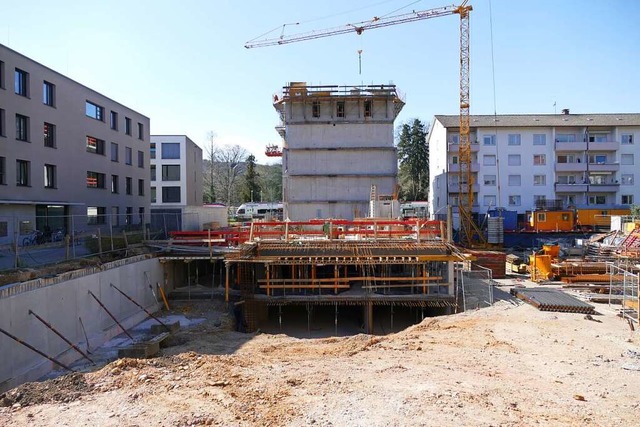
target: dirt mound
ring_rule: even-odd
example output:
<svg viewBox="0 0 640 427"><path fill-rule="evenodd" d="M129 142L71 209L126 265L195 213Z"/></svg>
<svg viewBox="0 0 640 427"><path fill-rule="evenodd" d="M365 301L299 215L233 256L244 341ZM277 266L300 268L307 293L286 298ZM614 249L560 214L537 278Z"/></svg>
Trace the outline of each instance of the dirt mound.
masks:
<svg viewBox="0 0 640 427"><path fill-rule="evenodd" d="M74 401L90 391L91 387L85 380L83 374L77 373L73 373L64 376L42 382L38 382L26 383L6 393L0 395L0 406L5 407L11 407L17 404L21 407L47 403L68 403Z"/></svg>

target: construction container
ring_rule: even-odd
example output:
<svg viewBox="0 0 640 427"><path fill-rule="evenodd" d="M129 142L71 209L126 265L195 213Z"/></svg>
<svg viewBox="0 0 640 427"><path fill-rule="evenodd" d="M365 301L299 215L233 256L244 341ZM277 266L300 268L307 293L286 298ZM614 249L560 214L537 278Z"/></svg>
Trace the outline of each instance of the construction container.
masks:
<svg viewBox="0 0 640 427"><path fill-rule="evenodd" d="M611 216L615 215L624 216L630 215L630 208L600 208L580 208L576 209L577 226L586 229L602 231L609 231L611 228Z"/></svg>
<svg viewBox="0 0 640 427"><path fill-rule="evenodd" d="M552 261L551 256L547 255L535 254L530 256L530 263L531 281L544 281L551 280L555 276L552 267Z"/></svg>
<svg viewBox="0 0 640 427"><path fill-rule="evenodd" d="M517 222L518 215L517 211L513 211L504 209L496 209L490 210L487 213L490 218L501 217L503 218L503 231L514 231L518 230L518 220Z"/></svg>
<svg viewBox="0 0 640 427"><path fill-rule="evenodd" d="M561 210L559 211L534 211L529 213L529 226L532 232L566 232L573 231L575 228L574 212L570 210Z"/></svg>
<svg viewBox="0 0 640 427"><path fill-rule="evenodd" d="M552 259L556 259L559 257L560 249L560 245L556 244L544 244L543 247L543 254L545 255L549 255Z"/></svg>

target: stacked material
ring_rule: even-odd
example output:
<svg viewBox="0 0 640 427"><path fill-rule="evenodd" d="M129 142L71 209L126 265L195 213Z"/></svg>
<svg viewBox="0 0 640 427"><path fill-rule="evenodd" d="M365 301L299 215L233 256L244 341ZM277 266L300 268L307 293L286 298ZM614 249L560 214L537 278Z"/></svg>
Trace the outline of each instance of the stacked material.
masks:
<svg viewBox="0 0 640 427"><path fill-rule="evenodd" d="M511 288L510 293L542 311L549 311L575 313L591 314L595 314L594 306L586 303L559 290L546 288Z"/></svg>
<svg viewBox="0 0 640 427"><path fill-rule="evenodd" d="M471 250L467 251L477 259L473 263L473 264L492 270L492 279L498 279L505 278L506 272L505 270L506 266L506 253L494 251ZM465 266L468 270L472 270L471 262L466 260Z"/></svg>
<svg viewBox="0 0 640 427"><path fill-rule="evenodd" d="M606 274L607 270L606 263L604 262L567 261L566 261L559 263L553 263L552 268L555 275L563 278L563 277L580 275L591 274Z"/></svg>
<svg viewBox="0 0 640 427"><path fill-rule="evenodd" d="M506 254L506 272L512 272L522 274L526 273L526 264L524 264L522 259L516 255L512 254Z"/></svg>

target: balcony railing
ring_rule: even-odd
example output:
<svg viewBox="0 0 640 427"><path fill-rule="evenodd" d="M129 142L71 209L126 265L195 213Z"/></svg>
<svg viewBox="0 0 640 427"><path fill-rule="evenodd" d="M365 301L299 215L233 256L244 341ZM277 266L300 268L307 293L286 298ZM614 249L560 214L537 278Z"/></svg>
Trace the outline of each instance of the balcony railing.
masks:
<svg viewBox="0 0 640 427"><path fill-rule="evenodd" d="M617 192L619 188L620 184L613 182L615 183L595 184L589 184L589 188L588 191L591 192Z"/></svg>
<svg viewBox="0 0 640 427"><path fill-rule="evenodd" d="M456 183L452 184L449 184L448 189L449 192L452 193L459 193L460 191L460 185ZM479 188L479 184L473 184L472 187L472 191L474 192L478 192L480 187Z"/></svg>
<svg viewBox="0 0 640 427"><path fill-rule="evenodd" d="M603 142L588 142L587 151L617 151L620 147L620 142L614 141L607 141Z"/></svg>
<svg viewBox="0 0 640 427"><path fill-rule="evenodd" d="M585 151L587 148L587 142L562 142L556 141L555 146L555 151L567 151L571 152L580 151Z"/></svg>
<svg viewBox="0 0 640 427"><path fill-rule="evenodd" d="M452 173L456 173L460 171L460 165L458 164L449 164L449 172ZM471 171L474 172L479 172L480 167L479 163L472 163L471 166Z"/></svg>
<svg viewBox="0 0 640 427"><path fill-rule="evenodd" d="M619 171L620 167L621 166L617 163L589 163L588 165L588 169L589 171L598 172L614 172Z"/></svg>
<svg viewBox="0 0 640 427"><path fill-rule="evenodd" d="M587 166L586 163L556 163L555 166L555 170L558 172L583 172L587 170Z"/></svg>
<svg viewBox="0 0 640 427"><path fill-rule="evenodd" d="M588 185L586 184L569 184L555 183L555 191L558 192L564 192L571 193L584 192L588 191Z"/></svg>

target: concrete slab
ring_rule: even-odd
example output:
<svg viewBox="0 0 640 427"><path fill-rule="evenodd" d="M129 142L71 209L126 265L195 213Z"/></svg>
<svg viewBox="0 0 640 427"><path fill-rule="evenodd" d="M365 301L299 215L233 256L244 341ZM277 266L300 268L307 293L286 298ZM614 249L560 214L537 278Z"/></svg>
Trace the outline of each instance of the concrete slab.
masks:
<svg viewBox="0 0 640 427"><path fill-rule="evenodd" d="M160 324L152 324L150 327L150 332L155 335L163 333L168 332L172 334L178 332L180 329L180 321L176 321L171 323L164 322L164 325Z"/></svg>

